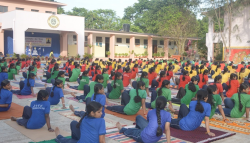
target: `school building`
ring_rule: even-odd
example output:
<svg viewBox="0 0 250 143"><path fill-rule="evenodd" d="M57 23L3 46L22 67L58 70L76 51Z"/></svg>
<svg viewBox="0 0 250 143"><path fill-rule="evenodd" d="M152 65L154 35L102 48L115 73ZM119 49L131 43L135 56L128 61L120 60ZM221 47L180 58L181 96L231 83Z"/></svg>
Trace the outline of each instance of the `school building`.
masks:
<svg viewBox="0 0 250 143"><path fill-rule="evenodd" d="M35 56L49 56L50 51L53 50L55 57L62 56L76 56L78 53L81 57L86 54L93 54L94 58L117 58L121 57L132 58L141 57L146 54L145 58L153 58L155 53L158 53L157 57L161 57L168 58L170 53L172 58L179 58L174 55L179 55L176 44L170 37L162 37L158 35L143 33L129 32L129 25L124 24L124 29L120 31L112 31L92 29L84 29L84 17L70 16L57 14L57 8L60 7L67 5L66 4L45 0L0 0L0 51L6 55L9 54L23 54ZM195 41L200 39L194 38L188 38L187 40ZM106 53L110 51L110 56Z"/></svg>
<svg viewBox="0 0 250 143"><path fill-rule="evenodd" d="M71 16L65 15L57 15L57 7L65 6L66 4L55 2L43 0L1 0L0 3L0 51L5 54L24 54L36 56L38 55L43 56L49 56L50 51L53 50L54 52L54 56L58 57L59 55L63 56L67 56L68 51L72 50L81 55L85 54L84 53L84 17Z"/></svg>

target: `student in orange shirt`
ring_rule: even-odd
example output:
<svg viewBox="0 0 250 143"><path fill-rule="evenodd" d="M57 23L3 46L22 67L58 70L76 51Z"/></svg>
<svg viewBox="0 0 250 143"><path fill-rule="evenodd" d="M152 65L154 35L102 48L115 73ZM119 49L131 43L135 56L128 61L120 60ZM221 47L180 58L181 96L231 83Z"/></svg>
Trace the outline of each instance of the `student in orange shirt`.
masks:
<svg viewBox="0 0 250 143"><path fill-rule="evenodd" d="M97 65L94 72L94 77L93 75L92 81L95 81L95 79L98 74L102 75L102 73L101 69L99 65Z"/></svg>
<svg viewBox="0 0 250 143"><path fill-rule="evenodd" d="M131 77L132 79L136 78L136 76L138 72L138 64L135 64L133 68L132 69L132 73Z"/></svg>
<svg viewBox="0 0 250 143"><path fill-rule="evenodd" d="M149 85L151 85L153 80L157 78L157 73L155 73L155 68L153 67L149 69L148 77L149 81Z"/></svg>
<svg viewBox="0 0 250 143"><path fill-rule="evenodd" d="M110 62L109 61L106 67L107 70L108 68L108 74L111 75L111 72L113 68L112 67L112 63Z"/></svg>
<svg viewBox="0 0 250 143"><path fill-rule="evenodd" d="M242 61L241 64L238 65L237 72L240 72L241 68L244 68L245 64L246 63Z"/></svg>
<svg viewBox="0 0 250 143"><path fill-rule="evenodd" d="M219 94L221 96L222 100L223 101L224 101L223 88L221 83L222 81L222 77L223 76L219 75L215 77L214 82L214 83L209 84L212 85L216 85L217 89L217 94Z"/></svg>
<svg viewBox="0 0 250 143"><path fill-rule="evenodd" d="M122 73L123 75L123 70L121 65L118 65L117 70L116 69L115 73L118 72Z"/></svg>
<svg viewBox="0 0 250 143"><path fill-rule="evenodd" d="M171 66L169 66L168 71L166 73L166 80L169 80L170 81L171 77L174 83L175 83L174 77L173 74L173 67Z"/></svg>
<svg viewBox="0 0 250 143"><path fill-rule="evenodd" d="M199 88L203 88L203 86L208 84L208 75L209 71L208 70L204 70L203 75L201 72L199 75L199 83L198 84Z"/></svg>
<svg viewBox="0 0 250 143"><path fill-rule="evenodd" d="M160 88L162 85L162 81L167 80L166 77L166 72L165 71L161 71L160 74L160 76L157 80L158 84L158 88ZM153 80L152 82L152 86L151 87L153 86Z"/></svg>
<svg viewBox="0 0 250 143"><path fill-rule="evenodd" d="M230 80L226 83L228 87L228 91L226 92L226 96L229 98L231 98L233 94L237 93L239 89L239 85L240 86L238 79L237 81L237 75L233 73L230 75Z"/></svg>
<svg viewBox="0 0 250 143"><path fill-rule="evenodd" d="M88 77L89 76L93 77L94 75L95 68L95 64L94 61L90 67L89 73ZM92 72L93 72L93 73L92 74Z"/></svg>
<svg viewBox="0 0 250 143"><path fill-rule="evenodd" d="M181 87L185 89L186 84L188 84L191 80L189 76L188 71L184 70L183 75L180 76L180 82L178 86L178 89L182 88Z"/></svg>
<svg viewBox="0 0 250 143"><path fill-rule="evenodd" d="M131 79L131 71L129 66L128 65L125 69L125 71L123 75L123 83L124 87L127 87L130 83L132 86Z"/></svg>

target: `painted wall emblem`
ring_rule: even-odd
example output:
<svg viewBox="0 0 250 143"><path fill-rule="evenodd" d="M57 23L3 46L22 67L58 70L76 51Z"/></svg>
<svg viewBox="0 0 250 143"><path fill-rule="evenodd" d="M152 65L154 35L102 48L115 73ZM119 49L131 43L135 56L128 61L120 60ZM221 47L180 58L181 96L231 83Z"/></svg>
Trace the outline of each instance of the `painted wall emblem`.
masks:
<svg viewBox="0 0 250 143"><path fill-rule="evenodd" d="M60 21L58 17L54 15L53 15L49 17L48 20L48 25L52 28L56 28L60 25Z"/></svg>

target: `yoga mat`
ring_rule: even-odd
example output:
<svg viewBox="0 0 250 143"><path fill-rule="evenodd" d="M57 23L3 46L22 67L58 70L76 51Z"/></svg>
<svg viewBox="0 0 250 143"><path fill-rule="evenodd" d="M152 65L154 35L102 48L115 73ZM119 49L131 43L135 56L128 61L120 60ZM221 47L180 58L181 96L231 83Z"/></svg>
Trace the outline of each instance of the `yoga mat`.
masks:
<svg viewBox="0 0 250 143"><path fill-rule="evenodd" d="M138 114L132 115L126 115L118 113L105 109L105 113L108 114L110 114L124 119L132 121L135 121L137 115L141 115L142 116L146 119L146 118L143 113L143 110L140 110L136 113Z"/></svg>
<svg viewBox="0 0 250 143"><path fill-rule="evenodd" d="M28 142L31 143L58 143L54 140L56 139L51 139L53 140L46 140L39 142ZM67 136L69 137L64 137L67 138L71 138L71 136Z"/></svg>
<svg viewBox="0 0 250 143"><path fill-rule="evenodd" d="M121 143L137 143L136 141L131 138L127 137L123 134L121 134L117 131L110 131L112 132L107 132L107 134L105 136L111 139ZM186 143L185 141L175 138L171 136L171 143ZM165 134L162 137L157 143L163 143L167 142Z"/></svg>
<svg viewBox="0 0 250 143"><path fill-rule="evenodd" d="M23 109L24 107L12 102L11 105L10 109L9 110L4 112L0 112L0 120L6 119L10 119L12 116L17 117L22 117Z"/></svg>
<svg viewBox="0 0 250 143"><path fill-rule="evenodd" d="M250 122L245 122L233 120L230 120L231 123L227 123L222 120L224 119L218 118L213 118L209 120L209 122L210 126L211 126L222 129L226 130L240 133L248 135L250 134ZM201 123L205 123L204 121Z"/></svg>
<svg viewBox="0 0 250 143"><path fill-rule="evenodd" d="M67 111L69 112L62 112L58 113L61 114L61 115L73 120L78 121L79 122L81 118L75 115L74 114L72 111ZM116 128L116 123L118 122L111 119L105 117L104 120L105 118L106 130ZM122 126L127 126L124 124L122 124Z"/></svg>
<svg viewBox="0 0 250 143"><path fill-rule="evenodd" d="M170 88L174 89L178 89L178 85L170 85Z"/></svg>
<svg viewBox="0 0 250 143"><path fill-rule="evenodd" d="M80 101L73 97L66 97L67 99L72 100L76 102L78 102ZM106 105L111 106L120 105L117 103L111 103L107 104L106 102ZM85 102L81 102L84 104L85 104Z"/></svg>
<svg viewBox="0 0 250 143"><path fill-rule="evenodd" d="M206 128L202 127L200 127L193 131L185 131L172 128L170 129L171 131L171 136L187 141L192 142L205 143L214 141L229 137L233 135L235 135L235 133L231 133L217 130L211 129L209 130L214 133L215 133L216 136L212 137L206 134Z"/></svg>
<svg viewBox="0 0 250 143"><path fill-rule="evenodd" d="M17 122L13 121L5 121L5 123L21 133L22 134L26 136L32 140L36 142L47 140L55 139L56 137L54 132L49 132L46 124L45 126L44 126L40 129L30 130L32 129L27 129L24 127L17 124ZM70 136L70 133L68 133L62 130L60 130L60 134L64 136ZM55 127L51 127L54 129L55 129Z"/></svg>
<svg viewBox="0 0 250 143"><path fill-rule="evenodd" d="M32 95L21 95L13 94L17 96L17 98L22 99L35 98L37 98Z"/></svg>

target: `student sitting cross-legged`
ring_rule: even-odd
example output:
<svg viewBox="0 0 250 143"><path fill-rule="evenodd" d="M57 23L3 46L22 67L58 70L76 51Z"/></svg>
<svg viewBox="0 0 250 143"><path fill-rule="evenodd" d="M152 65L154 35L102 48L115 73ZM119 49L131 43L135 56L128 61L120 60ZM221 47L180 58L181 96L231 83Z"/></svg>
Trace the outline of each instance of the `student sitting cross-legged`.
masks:
<svg viewBox="0 0 250 143"><path fill-rule="evenodd" d="M166 98L163 96L161 96L156 99L156 108L148 112L147 116L147 120L145 119L140 115L139 114L136 118L136 128L123 128L119 122L116 125L120 133L122 133L128 137L132 137L136 142L147 143L153 143L158 142L161 138L163 134L164 129L165 131L166 136L167 140L167 143L171 143L170 134L170 130L171 114L163 109L166 107L167 102Z"/></svg>
<svg viewBox="0 0 250 143"><path fill-rule="evenodd" d="M123 114L130 115L135 115L140 109L142 107L144 115L146 116L146 111L145 102L147 95L146 91L145 90L145 83L141 81L138 81L137 84L137 88L135 89L131 89L129 93L125 92L122 94L121 103L124 106L110 106L106 107L106 109Z"/></svg>
<svg viewBox="0 0 250 143"><path fill-rule="evenodd" d="M206 103L208 99L208 92L205 90L199 90L197 93L197 101L191 101L189 107L189 109L185 104L181 104L178 116L178 119L172 119L171 121L171 125L169 125L173 128L179 129L187 131L191 131L197 129L201 124L205 117L205 122L207 134L210 136L215 136L215 134L211 132L210 133L209 124L209 119L211 111L211 105L208 103Z"/></svg>
<svg viewBox="0 0 250 143"><path fill-rule="evenodd" d="M65 102L62 87L63 89L63 81L58 79L54 81L56 82L55 83L53 87L54 88L51 88L50 96L49 96L48 100L50 103L50 105L56 105L60 102L60 98L62 101L62 105L63 105L62 109L66 109L65 104Z"/></svg>
<svg viewBox="0 0 250 143"><path fill-rule="evenodd" d="M80 76L79 81L78 79L79 85L77 86L70 86L68 83L67 85L68 87L76 90L83 90L85 85L88 85L89 83L88 71L84 71L82 74L82 76Z"/></svg>
<svg viewBox="0 0 250 143"><path fill-rule="evenodd" d="M36 96L34 93L34 88L33 90L35 83L35 74L33 73L29 73L28 75L28 79L27 77L24 81L20 81L19 85L20 87L20 94L23 95L31 95ZM19 91L16 91L12 93L16 93Z"/></svg>
<svg viewBox="0 0 250 143"><path fill-rule="evenodd" d="M6 79L2 81L1 84L0 103L0 112L7 111L9 110L12 102L12 92L9 91L11 88L10 82Z"/></svg>
<svg viewBox="0 0 250 143"><path fill-rule="evenodd" d="M56 138L56 142L61 143L105 143L105 139L106 129L105 121L102 117L102 110L103 106L100 103L93 101L86 105L86 111L84 115L79 122L75 121L72 121L70 125L71 131L71 135L72 133L71 139L66 138L61 135L58 127L57 126L55 130Z"/></svg>
<svg viewBox="0 0 250 143"><path fill-rule="evenodd" d="M8 75L7 70L8 72L7 67L3 66L1 67L0 78L0 84L3 80L8 79Z"/></svg>
<svg viewBox="0 0 250 143"><path fill-rule="evenodd" d="M49 112L50 114L50 104L48 100L48 92L45 90L40 90L38 93L37 100L31 102L30 106L25 106L23 112L22 119L18 119L14 117L10 117L12 121L16 121L19 125L23 126L28 129L38 129L42 128L47 122L48 131L50 132L52 132L55 131L51 128L50 121Z"/></svg>

